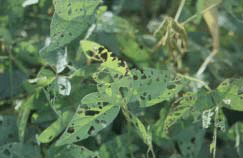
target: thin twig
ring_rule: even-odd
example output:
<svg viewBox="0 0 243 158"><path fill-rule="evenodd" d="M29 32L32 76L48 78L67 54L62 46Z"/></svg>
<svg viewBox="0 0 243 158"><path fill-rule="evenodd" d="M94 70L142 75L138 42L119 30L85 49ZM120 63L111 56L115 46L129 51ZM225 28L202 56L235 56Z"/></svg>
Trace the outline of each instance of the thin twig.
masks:
<svg viewBox="0 0 243 158"><path fill-rule="evenodd" d="M218 105L215 109L215 113L214 128L213 143L214 144L213 153L213 158L217 157L216 156L216 149L217 135L217 124L216 126L218 119L219 108Z"/></svg>
<svg viewBox="0 0 243 158"><path fill-rule="evenodd" d="M178 9L174 20L177 22L178 22L179 17L183 8L185 4L185 0L182 0L180 5Z"/></svg>
<svg viewBox="0 0 243 158"><path fill-rule="evenodd" d="M185 75L184 75L177 73L178 76L183 77L189 80L195 81L201 83L207 90L211 91L211 89L204 81L197 79L199 78L195 78Z"/></svg>
<svg viewBox="0 0 243 158"><path fill-rule="evenodd" d="M218 53L218 49L214 49L216 50L212 50L214 51L205 59L203 63L198 70L196 74L196 77L199 78L200 78L200 77L203 73L207 67L207 66L212 60L214 56Z"/></svg>
<svg viewBox="0 0 243 158"><path fill-rule="evenodd" d="M219 1L219 2L214 4L200 12L200 14L203 14L209 10L215 7L221 3L223 1ZM183 25L189 22L198 16L198 14L194 14L194 15L187 19L186 21L182 22Z"/></svg>

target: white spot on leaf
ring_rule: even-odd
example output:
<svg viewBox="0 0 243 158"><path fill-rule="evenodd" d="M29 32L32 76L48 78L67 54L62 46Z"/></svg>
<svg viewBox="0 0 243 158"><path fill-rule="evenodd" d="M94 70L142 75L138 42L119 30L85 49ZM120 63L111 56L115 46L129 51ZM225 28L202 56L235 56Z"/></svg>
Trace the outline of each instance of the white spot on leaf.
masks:
<svg viewBox="0 0 243 158"><path fill-rule="evenodd" d="M56 65L56 69L57 73L59 73L63 71L68 64L67 59L67 47L65 47L65 51L63 55L63 52L59 51L58 54L58 60Z"/></svg>
<svg viewBox="0 0 243 158"><path fill-rule="evenodd" d="M69 80L65 77L61 76L60 75L57 79L58 88L59 94L66 96L69 96L71 91L71 84Z"/></svg>
<svg viewBox="0 0 243 158"><path fill-rule="evenodd" d="M31 5L36 4L40 1L38 0L25 0L22 5L22 7L25 7Z"/></svg>

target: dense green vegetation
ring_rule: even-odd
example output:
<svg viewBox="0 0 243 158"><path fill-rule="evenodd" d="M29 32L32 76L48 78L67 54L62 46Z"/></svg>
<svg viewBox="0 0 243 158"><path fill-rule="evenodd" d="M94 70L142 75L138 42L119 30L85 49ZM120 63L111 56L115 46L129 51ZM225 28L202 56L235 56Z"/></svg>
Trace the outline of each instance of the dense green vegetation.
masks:
<svg viewBox="0 0 243 158"><path fill-rule="evenodd" d="M52 0L41 0L37 1L29 0L0 0L0 154L0 158L70 158L166 158L243 157L242 141L243 127L243 58L242 53L243 29L243 0L237 0L170 0Z"/></svg>

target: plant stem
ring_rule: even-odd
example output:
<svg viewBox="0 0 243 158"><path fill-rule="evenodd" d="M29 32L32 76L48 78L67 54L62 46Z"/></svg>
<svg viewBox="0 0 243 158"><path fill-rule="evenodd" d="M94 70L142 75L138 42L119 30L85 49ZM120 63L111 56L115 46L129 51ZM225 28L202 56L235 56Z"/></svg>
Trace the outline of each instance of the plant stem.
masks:
<svg viewBox="0 0 243 158"><path fill-rule="evenodd" d="M208 90L211 91L211 89L204 81L197 79L199 78L195 78L185 75L184 75L177 73L178 76L185 78L189 80L195 81L200 83L204 85L203 86Z"/></svg>
<svg viewBox="0 0 243 158"><path fill-rule="evenodd" d="M178 22L179 17L183 8L185 4L185 1L187 0L182 0L177 12L175 17L175 21Z"/></svg>
<svg viewBox="0 0 243 158"><path fill-rule="evenodd" d="M203 63L198 70L196 74L196 77L199 78L200 78L200 77L203 73L207 67L207 66L212 60L214 56L218 53L218 49L214 49L216 50L212 50L214 51L205 59Z"/></svg>
<svg viewBox="0 0 243 158"><path fill-rule="evenodd" d="M223 1L218 1L220 2L216 3L205 9L201 12L199 13L202 14L203 14L209 10L215 7L221 3ZM198 16L198 14L194 14L194 15L190 17L185 21L181 23L184 24L185 24L189 22Z"/></svg>

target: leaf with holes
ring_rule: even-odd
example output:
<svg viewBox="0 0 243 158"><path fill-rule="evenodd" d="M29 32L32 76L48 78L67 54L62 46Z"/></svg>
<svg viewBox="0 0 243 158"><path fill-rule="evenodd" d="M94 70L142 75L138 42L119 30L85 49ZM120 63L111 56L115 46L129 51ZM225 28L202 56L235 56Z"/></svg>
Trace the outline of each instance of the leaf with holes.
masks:
<svg viewBox="0 0 243 158"><path fill-rule="evenodd" d="M16 116L14 115L6 115L4 116L0 115L0 145L2 145L8 143L19 141L18 132L18 130L16 122Z"/></svg>
<svg viewBox="0 0 243 158"><path fill-rule="evenodd" d="M82 49L89 62L96 61L101 62L101 64L99 68L99 71L102 71L106 69L110 72L108 73L118 73L124 75L125 75L128 70L128 66L127 66L126 62L123 61L118 59L117 57L113 57L111 52L110 52L101 45L95 42L86 40L82 40L80 43Z"/></svg>
<svg viewBox="0 0 243 158"><path fill-rule="evenodd" d="M170 75L169 71L165 70L161 71L154 69L147 69L149 68L145 69L141 72L140 70L131 70L132 76L133 76L132 87L130 87L134 89L133 96L136 96L136 99L140 102L140 106L142 107L146 107L151 106L163 101L168 100L174 97L181 89L183 85L183 84L175 82L176 81L171 81L172 77Z"/></svg>
<svg viewBox="0 0 243 158"><path fill-rule="evenodd" d="M164 130L167 130L179 120L183 118L183 117L187 117L190 113L197 100L197 97L195 93L186 93L180 101L178 105L172 109L171 110L165 120L164 125Z"/></svg>
<svg viewBox="0 0 243 158"><path fill-rule="evenodd" d="M86 147L75 145L76 144L72 144L70 145L63 146L57 147L53 146L49 148L48 153L48 157L53 158L61 158L65 157L74 158L99 158L99 156L97 152L94 152L85 148Z"/></svg>
<svg viewBox="0 0 243 158"><path fill-rule="evenodd" d="M101 101L95 97L97 96L93 95L88 96L90 97L95 96L93 102L91 102L87 97L83 97L87 99L86 100L84 99L74 115L68 126L63 134L57 142L56 145L60 145L69 144L88 138L90 136L94 136L98 132L109 125L115 118L118 114L120 107L116 105L107 103L99 102Z"/></svg>
<svg viewBox="0 0 243 158"><path fill-rule="evenodd" d="M225 106L229 106L231 110L243 111L243 79L235 80L230 80L228 79L224 81L217 87L217 92L219 92L220 100Z"/></svg>
<svg viewBox="0 0 243 158"><path fill-rule="evenodd" d="M179 134L175 137L177 141L176 142L177 145L179 150L180 151L183 158L191 158L200 157L199 154L200 154L200 150L203 144L204 135L204 131L201 128L199 124L192 126L188 128L181 130Z"/></svg>
<svg viewBox="0 0 243 158"><path fill-rule="evenodd" d="M37 137L37 140L42 143L48 143L50 142L60 134L65 128L69 122L72 118L73 114L73 112L69 111L65 111L60 117L47 128Z"/></svg>
<svg viewBox="0 0 243 158"><path fill-rule="evenodd" d="M31 145L19 143L10 143L8 144L7 144L0 146L0 157L3 158L35 158L41 158L40 151L35 147Z"/></svg>
<svg viewBox="0 0 243 158"><path fill-rule="evenodd" d="M85 35L88 29L91 25L95 23L95 15L97 8L97 6L103 1L99 0L81 0L83 1L77 0L54 0L53 3L55 8L55 12L53 16L50 28L51 40L51 41L50 45L40 50L42 56L46 58L49 62L53 64L53 63L57 62L57 57L58 57L57 53L58 53L57 49L62 47L69 43L77 37L84 38Z"/></svg>

